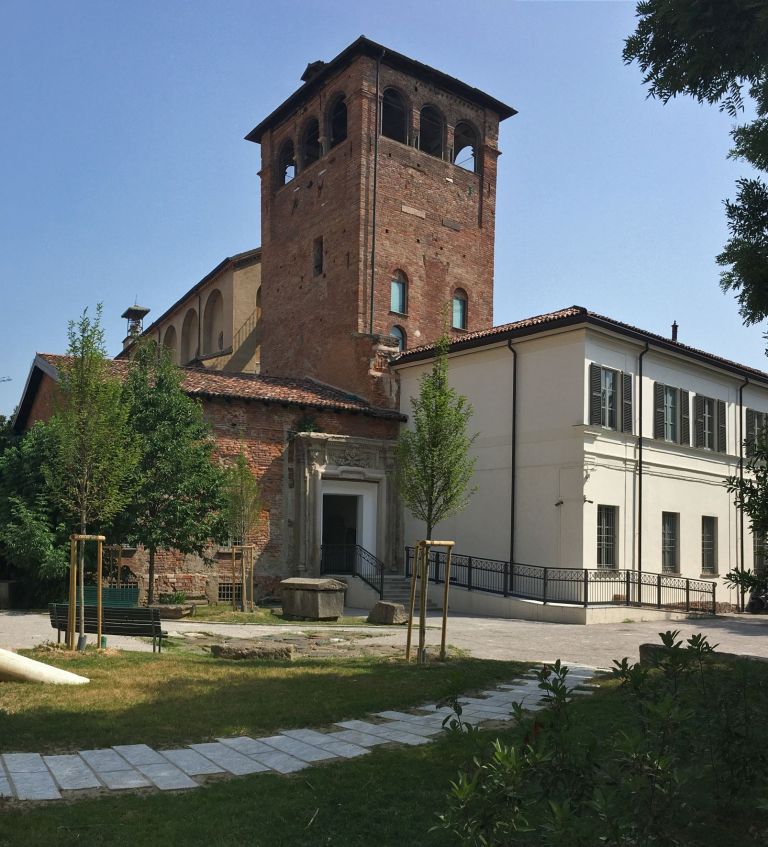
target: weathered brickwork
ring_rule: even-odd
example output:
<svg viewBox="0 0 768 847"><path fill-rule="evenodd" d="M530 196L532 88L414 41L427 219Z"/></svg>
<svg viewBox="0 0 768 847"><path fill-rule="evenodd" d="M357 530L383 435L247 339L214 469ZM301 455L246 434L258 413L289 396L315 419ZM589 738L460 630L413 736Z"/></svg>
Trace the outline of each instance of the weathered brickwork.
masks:
<svg viewBox="0 0 768 847"><path fill-rule="evenodd" d="M283 376L305 374L376 401L393 403L395 392L389 377L374 367L376 336L388 336L394 324L402 327L411 346L436 340L443 327L447 308L457 288L468 294L468 331L492 326L494 238L498 115L412 75L381 64L379 93L394 87L408 103L408 144L380 136L376 182L376 251L372 327L370 310L376 104L376 61L360 55L325 82L324 87L279 124L262 133L262 198L263 330L262 373ZM479 132L479 173L473 173L414 148L422 106L434 105L445 118L445 157L453 146L453 129L460 120L468 122ZM347 139L328 151L328 112L341 94L347 102ZM310 119L319 119L324 156L302 168L301 138ZM409 279L407 315L390 313L390 280L399 268ZM278 160L285 141L293 141L299 171L293 180L282 186ZM315 251L317 239L323 238L323 270L316 273Z"/></svg>
<svg viewBox="0 0 768 847"><path fill-rule="evenodd" d="M330 434L383 439L396 439L398 425L395 421L365 416L279 406L257 402L205 400L203 408L216 442L215 457L224 465L230 465L242 450L259 481L263 506L259 531L248 541L256 546L256 580L263 593L273 588L277 580L294 573L297 565L293 541L296 516L293 432L309 429ZM207 596L209 600L216 602L219 582L232 583L232 561L229 549L211 545L203 558L167 550L156 555L156 593L181 590L191 596ZM138 579L143 595L146 591L147 553L139 549L123 556L123 561ZM235 581L240 582L239 571Z"/></svg>

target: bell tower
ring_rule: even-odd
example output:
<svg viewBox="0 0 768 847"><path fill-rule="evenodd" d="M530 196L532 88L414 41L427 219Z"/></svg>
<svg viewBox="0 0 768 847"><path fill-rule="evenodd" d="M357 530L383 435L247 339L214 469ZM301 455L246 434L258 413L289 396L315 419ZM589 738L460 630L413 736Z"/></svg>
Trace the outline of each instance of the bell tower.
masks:
<svg viewBox="0 0 768 847"><path fill-rule="evenodd" d="M447 323L454 337L492 326L495 205L499 123L516 111L467 84L361 37L330 62L311 62L302 76L303 85L245 137L261 145L262 333L261 374L285 377L310 377L365 398L377 405L392 405L396 400L387 362L399 347L408 349L435 341Z"/></svg>

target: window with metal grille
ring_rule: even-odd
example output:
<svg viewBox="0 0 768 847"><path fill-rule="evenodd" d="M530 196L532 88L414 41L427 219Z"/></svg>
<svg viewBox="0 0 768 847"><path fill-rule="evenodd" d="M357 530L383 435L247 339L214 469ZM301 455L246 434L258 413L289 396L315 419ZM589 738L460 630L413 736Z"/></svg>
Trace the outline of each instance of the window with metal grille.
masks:
<svg viewBox="0 0 768 847"><path fill-rule="evenodd" d="M679 568L679 513L662 512L662 573L677 573Z"/></svg>
<svg viewBox="0 0 768 847"><path fill-rule="evenodd" d="M707 574L717 574L717 518L712 516L702 516L702 573Z"/></svg>
<svg viewBox="0 0 768 847"><path fill-rule="evenodd" d="M218 586L218 598L219 602L230 602L234 601L239 603L242 599L242 583L234 583L234 599L233 596L233 584L220 582Z"/></svg>
<svg viewBox="0 0 768 847"><path fill-rule="evenodd" d="M618 507L602 505L598 505L597 516L597 568L617 568L617 538L616 534L618 511Z"/></svg>

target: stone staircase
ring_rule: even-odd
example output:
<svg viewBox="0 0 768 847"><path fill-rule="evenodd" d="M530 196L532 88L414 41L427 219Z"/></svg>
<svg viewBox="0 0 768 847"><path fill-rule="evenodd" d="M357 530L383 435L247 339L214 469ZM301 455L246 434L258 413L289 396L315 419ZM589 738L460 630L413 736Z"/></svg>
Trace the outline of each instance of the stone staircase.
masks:
<svg viewBox="0 0 768 847"><path fill-rule="evenodd" d="M384 574L383 595L382 599L389 602L401 603L407 610L410 598L410 579L400 574ZM438 608L436 604L428 599L427 606L428 610L434 610ZM419 587L417 583L417 592L416 603L418 607Z"/></svg>

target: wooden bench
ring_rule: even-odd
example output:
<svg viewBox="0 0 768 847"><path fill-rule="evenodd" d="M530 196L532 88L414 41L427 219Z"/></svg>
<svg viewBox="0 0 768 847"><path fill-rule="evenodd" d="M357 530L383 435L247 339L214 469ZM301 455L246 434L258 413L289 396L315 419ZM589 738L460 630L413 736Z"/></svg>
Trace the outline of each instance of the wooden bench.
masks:
<svg viewBox="0 0 768 847"><path fill-rule="evenodd" d="M159 609L144 607L126 608L102 607L102 634L133 636L146 636L152 638L153 652L157 650L162 651L162 638L167 637L167 633L161 627ZM51 626L57 630L57 640L60 644L62 632L66 635L68 624L68 603L50 603L49 608ZM84 628L86 633L97 633L97 607L86 605L84 609ZM76 609L76 627L79 627L79 609Z"/></svg>

